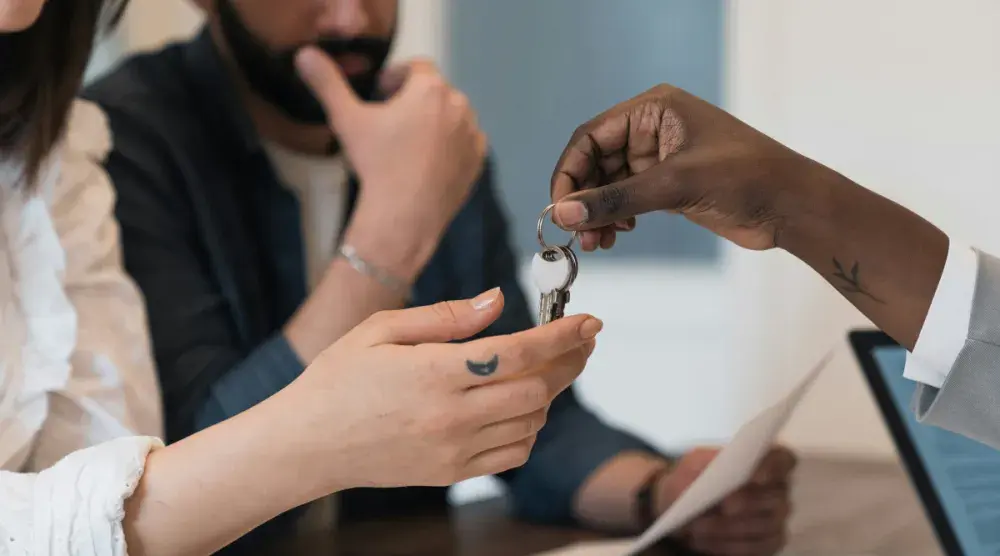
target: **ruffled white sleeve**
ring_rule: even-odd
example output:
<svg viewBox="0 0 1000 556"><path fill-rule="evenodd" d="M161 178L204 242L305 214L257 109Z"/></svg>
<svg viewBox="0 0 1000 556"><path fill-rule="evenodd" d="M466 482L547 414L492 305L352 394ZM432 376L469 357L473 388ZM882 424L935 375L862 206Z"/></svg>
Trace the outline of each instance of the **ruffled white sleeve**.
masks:
<svg viewBox="0 0 1000 556"><path fill-rule="evenodd" d="M162 447L160 440L149 437L129 437L115 440L70 454L52 467L37 474L0 471L0 554L14 556L125 556L127 552L123 529L124 503L132 495L144 471L146 459L151 450Z"/></svg>

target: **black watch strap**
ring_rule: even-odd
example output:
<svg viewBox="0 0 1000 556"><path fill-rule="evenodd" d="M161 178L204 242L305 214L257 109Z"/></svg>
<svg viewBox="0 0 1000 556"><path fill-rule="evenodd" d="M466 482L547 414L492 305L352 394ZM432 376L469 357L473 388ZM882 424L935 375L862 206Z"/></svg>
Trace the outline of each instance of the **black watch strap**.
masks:
<svg viewBox="0 0 1000 556"><path fill-rule="evenodd" d="M671 467L669 465L658 469L649 475L638 491L636 497L636 501L637 511L640 527L644 530L653 524L658 517L655 506L655 502L656 488L661 478L669 472Z"/></svg>

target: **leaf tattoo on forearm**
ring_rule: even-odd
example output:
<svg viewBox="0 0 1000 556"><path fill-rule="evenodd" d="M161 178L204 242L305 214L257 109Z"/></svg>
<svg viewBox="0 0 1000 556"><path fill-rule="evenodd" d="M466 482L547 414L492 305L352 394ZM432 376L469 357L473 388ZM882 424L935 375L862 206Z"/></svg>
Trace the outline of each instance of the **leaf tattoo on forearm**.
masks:
<svg viewBox="0 0 1000 556"><path fill-rule="evenodd" d="M838 259L834 256L833 261L835 269L833 276L836 280L834 285L841 291L845 293L858 294L862 295L878 303L885 303L864 288L861 284L859 275L860 271L858 262L855 262L848 273Z"/></svg>

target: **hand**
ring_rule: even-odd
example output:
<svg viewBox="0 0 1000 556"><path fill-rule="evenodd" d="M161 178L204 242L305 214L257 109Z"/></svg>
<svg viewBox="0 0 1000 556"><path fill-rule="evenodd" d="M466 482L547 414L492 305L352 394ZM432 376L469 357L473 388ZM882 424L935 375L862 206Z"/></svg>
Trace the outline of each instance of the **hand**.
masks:
<svg viewBox="0 0 1000 556"><path fill-rule="evenodd" d="M775 247L778 235L787 224L787 219L806 208L795 200L805 194L805 172L830 172L757 131L722 110L682 90L662 84L599 115L576 130L560 158L551 180L551 198L558 203L554 211L555 222L566 229L587 230L580 239L584 250L612 247L617 233L634 228L633 216L660 209L685 215L690 220L746 248L762 250Z"/></svg>
<svg viewBox="0 0 1000 556"><path fill-rule="evenodd" d="M471 300L455 301L414 309L378 313L361 324L322 354L293 385L289 410L301 413L316 440L317 452L310 459L322 463L322 471L330 475L328 491L358 487L445 486L471 477L498 473L521 465L526 461L553 399L577 378L594 347L594 338L602 326L599 320L586 315L569 317L516 334L486 338L460 344L445 343L475 335L500 316L504 300L498 289Z"/></svg>
<svg viewBox="0 0 1000 556"><path fill-rule="evenodd" d="M388 257L383 266L407 278L414 277L433 253L441 236L466 199L483 166L487 141L477 122L476 114L465 95L448 84L432 62L419 60L388 70L381 78L382 89L393 95L387 102L367 103L359 99L335 63L316 48L304 48L297 60L299 71L325 107L331 128L338 137L363 185L348 239L369 261L377 257Z"/></svg>
<svg viewBox="0 0 1000 556"><path fill-rule="evenodd" d="M786 526L790 511L789 496L791 473L795 465L795 456L785 448L774 448L764 458L749 483L723 500L719 505L697 518L675 536L694 550L713 556L766 556L778 553L785 544ZM702 472L718 453L716 449L701 448L691 451L679 460L675 468L663 478L658 486L658 509L664 512Z"/></svg>

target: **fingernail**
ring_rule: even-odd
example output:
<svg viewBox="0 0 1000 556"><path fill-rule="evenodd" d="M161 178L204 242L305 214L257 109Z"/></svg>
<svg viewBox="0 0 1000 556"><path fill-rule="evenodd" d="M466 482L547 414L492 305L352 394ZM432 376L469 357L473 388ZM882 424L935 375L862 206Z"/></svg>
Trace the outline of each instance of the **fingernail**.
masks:
<svg viewBox="0 0 1000 556"><path fill-rule="evenodd" d="M474 309L478 311L483 311L491 307L498 300L501 289L497 287L481 294L472 300L471 303Z"/></svg>
<svg viewBox="0 0 1000 556"><path fill-rule="evenodd" d="M295 57L295 64L297 69L302 76L307 79L315 73L319 59L317 53L312 49L307 47L299 50Z"/></svg>
<svg viewBox="0 0 1000 556"><path fill-rule="evenodd" d="M584 203L577 201L558 202L554 209L554 213L557 224L566 227L574 227L585 223L589 220L588 210Z"/></svg>
<svg viewBox="0 0 1000 556"><path fill-rule="evenodd" d="M603 329L603 322L600 320L592 317L588 319L581 325L580 330L581 337L585 339L592 339Z"/></svg>

